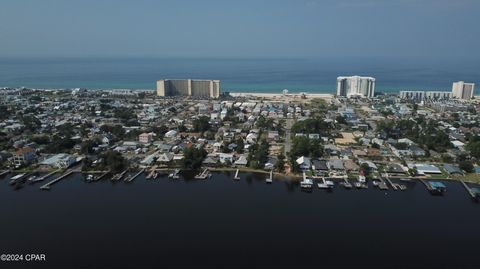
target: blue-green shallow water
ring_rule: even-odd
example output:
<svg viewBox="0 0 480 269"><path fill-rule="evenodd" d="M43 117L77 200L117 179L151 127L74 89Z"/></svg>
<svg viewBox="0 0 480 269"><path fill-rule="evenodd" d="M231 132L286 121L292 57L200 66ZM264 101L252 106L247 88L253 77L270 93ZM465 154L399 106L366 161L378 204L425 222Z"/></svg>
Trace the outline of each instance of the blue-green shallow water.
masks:
<svg viewBox="0 0 480 269"><path fill-rule="evenodd" d="M332 194L316 188L310 193L301 192L297 184L279 181L266 185L264 175L242 175L239 182L232 180L233 174L215 174L210 180L174 181L164 178L148 182L142 175L132 183L102 181L88 184L83 182L80 175L73 176L54 185L51 191L41 191L38 184L15 191L8 185L8 176L0 181L0 207L2 212L0 249L1 253L46 253L47 263L29 264L33 268L210 268L453 268L478 268L478 254L480 205L471 201L460 183L447 182L448 191L444 197L431 196L421 183L410 183L407 191L381 191L372 187L367 190L345 190L337 185ZM9 263L7 267L24 268L26 263Z"/></svg>
<svg viewBox="0 0 480 269"><path fill-rule="evenodd" d="M279 92L286 88L293 92L334 93L336 86L336 77L342 75L365 75L377 77L377 91L396 92L403 89L418 90L451 90L452 82L460 80L480 83L480 61L474 60L402 59L363 58L293 59L184 59L130 58L0 58L0 86L18 87L23 86L37 88L73 88L77 87L94 88L103 88L154 89L156 80L164 78L180 78L221 79L223 91L240 92Z"/></svg>

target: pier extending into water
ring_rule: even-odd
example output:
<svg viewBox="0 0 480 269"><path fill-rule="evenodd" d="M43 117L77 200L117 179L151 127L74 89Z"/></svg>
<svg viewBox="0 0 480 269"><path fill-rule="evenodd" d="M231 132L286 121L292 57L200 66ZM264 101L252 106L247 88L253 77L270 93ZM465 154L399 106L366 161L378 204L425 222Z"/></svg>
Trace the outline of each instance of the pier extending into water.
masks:
<svg viewBox="0 0 480 269"><path fill-rule="evenodd" d="M106 171L106 172L99 176L96 180L99 180L104 178L104 177L110 173L110 171Z"/></svg>
<svg viewBox="0 0 480 269"><path fill-rule="evenodd" d="M129 170L127 169L125 170L119 174L117 174L112 177L112 181L118 181L122 179L127 172Z"/></svg>
<svg viewBox="0 0 480 269"><path fill-rule="evenodd" d="M273 181L273 170L271 170L269 176L270 177L266 179L266 183L272 183Z"/></svg>
<svg viewBox="0 0 480 269"><path fill-rule="evenodd" d="M148 173L146 177L146 179L156 178L156 173L157 165L156 165L152 167Z"/></svg>
<svg viewBox="0 0 480 269"><path fill-rule="evenodd" d="M420 182L424 184L429 192L431 192L433 189L431 185L429 184L424 180L423 179L419 179Z"/></svg>
<svg viewBox="0 0 480 269"><path fill-rule="evenodd" d="M132 176L125 179L124 181L127 182L131 182L136 178L142 173L143 173L145 169L141 169L139 172Z"/></svg>
<svg viewBox="0 0 480 269"><path fill-rule="evenodd" d="M344 181L343 184L346 189L350 189L352 188L352 184L349 182L348 177L344 177Z"/></svg>
<svg viewBox="0 0 480 269"><path fill-rule="evenodd" d="M75 171L71 170L69 171L55 179L41 186L40 189L45 190L49 190L51 188L51 184L52 185L67 177L73 173Z"/></svg>
<svg viewBox="0 0 480 269"><path fill-rule="evenodd" d="M4 170L6 171L2 171L0 174L0 177L2 177L7 174L11 172L8 170Z"/></svg>
<svg viewBox="0 0 480 269"><path fill-rule="evenodd" d="M54 171L49 173L37 179L31 181L31 183L34 183L43 181L51 176L56 173L60 171L61 170L56 170Z"/></svg>
<svg viewBox="0 0 480 269"><path fill-rule="evenodd" d="M471 198L473 199L477 199L479 198L479 194L474 191L462 180L460 180L461 183L467 191Z"/></svg>
<svg viewBox="0 0 480 269"><path fill-rule="evenodd" d="M241 178L237 175L239 174L239 169L237 169L234 177L235 180L239 180Z"/></svg>
<svg viewBox="0 0 480 269"><path fill-rule="evenodd" d="M211 176L210 172L209 172L208 168L205 168L203 172L195 176L195 179L205 179Z"/></svg>

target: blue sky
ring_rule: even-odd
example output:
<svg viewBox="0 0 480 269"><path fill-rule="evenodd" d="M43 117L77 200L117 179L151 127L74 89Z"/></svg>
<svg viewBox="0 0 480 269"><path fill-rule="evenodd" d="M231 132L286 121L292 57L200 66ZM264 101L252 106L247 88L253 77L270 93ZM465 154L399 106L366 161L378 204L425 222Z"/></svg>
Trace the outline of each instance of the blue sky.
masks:
<svg viewBox="0 0 480 269"><path fill-rule="evenodd" d="M479 58L480 29L479 25L480 1L470 0L280 0L275 1L257 0L230 1L208 0L201 1L185 0L166 0L162 1L144 0L131 1L121 0L86 0L78 1L56 0L2 0L0 6L0 57L102 56L149 57L266 57L297 58L320 57L382 57Z"/></svg>

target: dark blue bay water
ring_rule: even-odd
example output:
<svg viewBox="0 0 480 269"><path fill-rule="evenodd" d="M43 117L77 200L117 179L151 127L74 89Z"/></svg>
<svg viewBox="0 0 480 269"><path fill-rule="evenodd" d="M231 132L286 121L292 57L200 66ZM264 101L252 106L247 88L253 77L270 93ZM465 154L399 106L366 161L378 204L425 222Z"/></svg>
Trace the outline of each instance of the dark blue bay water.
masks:
<svg viewBox="0 0 480 269"><path fill-rule="evenodd" d="M452 82L460 80L480 83L480 60L394 59L376 59L372 58L354 59L199 59L153 59L75 58L50 59L42 58L32 59L4 58L0 60L0 86L46 88L72 88L76 87L97 88L105 88L154 89L156 80L164 78L182 78L221 79L223 91L240 92L256 91L267 92L279 92L286 88L293 92L301 91L323 93L334 93L336 85L336 77L342 75L365 75L377 77L377 91L395 92L402 89L441 90L451 91Z"/></svg>
<svg viewBox="0 0 480 269"><path fill-rule="evenodd" d="M171 180L164 178L149 182L141 176L131 183L103 181L89 184L82 181L80 174L60 182L49 191L40 191L38 185L28 185L17 191L11 189L6 178L0 179L0 205L2 216L0 223L0 253L46 253L47 263L25 264L1 264L3 268L207 268L478 268L478 251L480 215L480 205L471 201L460 183L447 182L448 191L444 197L431 196L421 183L410 183L406 191L381 191L372 187L367 190L345 190L337 186L331 193L316 189L311 193L301 192L297 183L277 181L270 185L265 184L265 175L242 175L239 183L232 180L233 174L214 174L211 180L199 181Z"/></svg>

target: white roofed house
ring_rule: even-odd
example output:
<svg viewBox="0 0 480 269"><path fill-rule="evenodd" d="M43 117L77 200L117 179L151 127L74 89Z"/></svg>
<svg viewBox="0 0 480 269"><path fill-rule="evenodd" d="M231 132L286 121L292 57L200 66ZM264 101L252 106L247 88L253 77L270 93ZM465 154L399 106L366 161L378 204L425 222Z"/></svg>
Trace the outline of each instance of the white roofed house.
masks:
<svg viewBox="0 0 480 269"><path fill-rule="evenodd" d="M246 137L246 139L247 143L251 144L255 144L256 143L258 138L258 134L256 133L249 133Z"/></svg>
<svg viewBox="0 0 480 269"><path fill-rule="evenodd" d="M174 154L170 153L166 152L168 153L163 153L158 156L157 161L161 163L167 163L172 161L174 157Z"/></svg>
<svg viewBox="0 0 480 269"><path fill-rule="evenodd" d="M219 155L219 161L223 164L224 164L228 162L231 164L232 164L234 160L234 156L233 154L221 153Z"/></svg>
<svg viewBox="0 0 480 269"><path fill-rule="evenodd" d="M236 161L234 163L235 166L238 167L243 167L247 166L248 161L246 155L240 155Z"/></svg>
<svg viewBox="0 0 480 269"><path fill-rule="evenodd" d="M166 133L165 133L164 137L168 139L171 139L176 137L177 133L177 131L175 130L171 130L169 131Z"/></svg>
<svg viewBox="0 0 480 269"><path fill-rule="evenodd" d="M76 158L73 156L68 154L62 153L48 157L41 162L40 161L40 165L45 166L47 166L53 168L61 168L61 169L70 167L70 166L76 162Z"/></svg>
<svg viewBox="0 0 480 269"><path fill-rule="evenodd" d="M310 158L304 156L300 156L302 157L297 158L296 162L299 166L301 170L309 170L311 166L311 163Z"/></svg>

